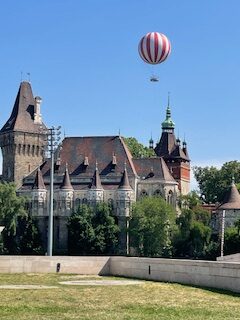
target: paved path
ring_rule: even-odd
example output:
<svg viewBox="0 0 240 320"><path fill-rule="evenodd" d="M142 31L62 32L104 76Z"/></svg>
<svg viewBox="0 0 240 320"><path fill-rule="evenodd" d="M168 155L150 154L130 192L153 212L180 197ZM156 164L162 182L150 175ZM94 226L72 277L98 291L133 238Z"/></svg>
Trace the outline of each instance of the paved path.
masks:
<svg viewBox="0 0 240 320"><path fill-rule="evenodd" d="M60 284L69 285L73 285L90 286L107 286L126 285L138 285L143 283L142 281L134 280L76 280L74 281L69 281L59 282Z"/></svg>
<svg viewBox="0 0 240 320"><path fill-rule="evenodd" d="M0 285L0 289L49 289L60 288L56 286L52 286L36 285Z"/></svg>

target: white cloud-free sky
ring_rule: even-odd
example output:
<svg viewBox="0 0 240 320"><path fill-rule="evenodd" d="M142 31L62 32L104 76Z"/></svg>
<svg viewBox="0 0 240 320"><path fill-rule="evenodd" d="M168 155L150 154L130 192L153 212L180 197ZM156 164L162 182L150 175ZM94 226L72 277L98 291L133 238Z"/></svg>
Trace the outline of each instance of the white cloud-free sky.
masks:
<svg viewBox="0 0 240 320"><path fill-rule="evenodd" d="M1 71L0 84L0 127L8 120L21 79L28 79L27 73L30 72L31 83L35 95L43 97L42 114L47 125L60 125L64 128L66 135L74 136L95 135L113 135L118 133L120 128L122 136L133 136L146 145L152 133L155 142L160 137L161 123L164 119L168 92L172 92L170 100L173 120L176 124L176 133L181 139L185 135L193 165L203 164L207 165L223 163L229 160L238 160L240 156L238 145L239 136L240 100L239 80L240 70L240 41L239 22L240 0L212 0L174 0L170 1L148 0L90 0L86 1L72 0L44 0L38 1L20 0L8 0L1 5L0 16L0 37L1 41L0 60ZM140 38L149 31L157 31L166 34L172 45L171 55L164 63L153 68L143 62L139 57L137 48ZM160 81L154 84L148 80L152 72L159 76Z"/></svg>

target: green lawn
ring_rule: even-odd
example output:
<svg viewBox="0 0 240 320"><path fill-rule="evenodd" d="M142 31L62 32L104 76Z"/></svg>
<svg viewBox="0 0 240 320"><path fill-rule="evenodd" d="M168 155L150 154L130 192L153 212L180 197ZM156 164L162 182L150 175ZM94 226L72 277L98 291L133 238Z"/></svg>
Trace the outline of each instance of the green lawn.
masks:
<svg viewBox="0 0 240 320"><path fill-rule="evenodd" d="M57 286L57 288L37 290L9 289L0 289L0 319L32 320L45 319L43 320L54 319L121 319L162 319L166 320L173 319L182 319L186 320L203 319L240 319L240 295L223 292L215 292L204 289L174 284L151 282L147 282L143 281L141 285L117 286L108 287L104 286L89 287L60 285L58 281L77 280L76 276L72 275L50 274L46 275L40 274L0 274L0 279L1 285L18 284L35 284Z"/></svg>

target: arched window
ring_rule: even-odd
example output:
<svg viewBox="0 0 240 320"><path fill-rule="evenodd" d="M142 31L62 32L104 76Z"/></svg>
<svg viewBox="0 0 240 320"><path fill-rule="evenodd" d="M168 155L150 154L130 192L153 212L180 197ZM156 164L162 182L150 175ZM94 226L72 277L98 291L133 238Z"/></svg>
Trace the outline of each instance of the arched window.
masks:
<svg viewBox="0 0 240 320"><path fill-rule="evenodd" d="M160 190L158 189L154 192L154 196L156 196L161 197L162 195Z"/></svg>
<svg viewBox="0 0 240 320"><path fill-rule="evenodd" d="M75 203L75 207L77 208L81 205L81 201L82 202L80 198L76 198Z"/></svg>
<svg viewBox="0 0 240 320"><path fill-rule="evenodd" d="M167 198L167 202L172 205L174 205L173 200L173 192L170 190L168 193Z"/></svg>
<svg viewBox="0 0 240 320"><path fill-rule="evenodd" d="M108 204L111 209L113 209L114 205L114 200L111 198L108 199Z"/></svg>
<svg viewBox="0 0 240 320"><path fill-rule="evenodd" d="M146 190L142 190L140 195L142 196L140 197L148 196L148 192L147 194Z"/></svg>
<svg viewBox="0 0 240 320"><path fill-rule="evenodd" d="M87 198L83 198L82 200L82 204L88 204L88 202Z"/></svg>

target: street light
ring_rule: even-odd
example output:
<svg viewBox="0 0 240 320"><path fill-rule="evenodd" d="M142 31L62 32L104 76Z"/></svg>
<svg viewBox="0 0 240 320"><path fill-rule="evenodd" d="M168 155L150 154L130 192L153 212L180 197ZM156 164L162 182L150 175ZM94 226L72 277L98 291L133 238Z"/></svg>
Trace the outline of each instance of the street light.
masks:
<svg viewBox="0 0 240 320"><path fill-rule="evenodd" d="M53 196L54 190L53 192L54 176L54 155L55 151L58 146L61 139L60 134L61 134L60 130L61 128L59 125L58 127L54 127L48 128L47 132L48 138L48 144L50 156L50 164L51 162L50 169L50 188L49 209L48 230L48 243L47 254L48 256L52 256L53 246Z"/></svg>
<svg viewBox="0 0 240 320"><path fill-rule="evenodd" d="M221 257L223 257L224 253L224 240L225 224L225 210L223 210L222 212L222 216L221 231Z"/></svg>

